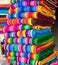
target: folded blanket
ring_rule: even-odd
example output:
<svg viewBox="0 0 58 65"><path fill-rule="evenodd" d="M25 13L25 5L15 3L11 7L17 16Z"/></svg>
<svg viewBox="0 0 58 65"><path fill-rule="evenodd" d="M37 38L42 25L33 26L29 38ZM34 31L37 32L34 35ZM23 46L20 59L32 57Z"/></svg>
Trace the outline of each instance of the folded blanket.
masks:
<svg viewBox="0 0 58 65"><path fill-rule="evenodd" d="M9 8L0 8L0 14L6 14L4 15L8 14L8 12Z"/></svg>
<svg viewBox="0 0 58 65"><path fill-rule="evenodd" d="M43 64L40 64L41 63L41 61L39 62L40 61L32 60L32 59L30 60L30 65L49 65L49 62L51 62L52 61L53 62L53 61L56 61L56 56L54 56L54 57L48 60L49 62L47 62L47 64L44 64L44 63ZM50 60L50 61L49 60Z"/></svg>
<svg viewBox="0 0 58 65"><path fill-rule="evenodd" d="M42 26L47 27L45 26L50 27L52 24L52 22L38 21L40 20L30 18L26 19L28 18L22 18L24 19L19 18L19 20L17 17L16 19L12 19L12 20L9 19L6 21L7 25L11 25L9 26L16 25L24 24L33 25L31 26L35 25Z"/></svg>
<svg viewBox="0 0 58 65"><path fill-rule="evenodd" d="M53 41L49 43L41 46L29 45L31 44L27 45L17 44L6 44L8 45L4 44L6 45L5 48L6 46L5 50L13 52L19 52L17 51L21 52L24 51L22 52L31 53L38 53L47 48L53 45L54 43L54 41Z"/></svg>
<svg viewBox="0 0 58 65"><path fill-rule="evenodd" d="M39 37L33 39L33 44L38 46L39 45L46 44L55 39L55 37L53 35L49 34Z"/></svg>
<svg viewBox="0 0 58 65"><path fill-rule="evenodd" d="M42 65L49 61L49 60L53 58L57 55L57 51L54 51L54 53L50 55L50 56L46 58L41 61L38 62L38 64Z"/></svg>
<svg viewBox="0 0 58 65"><path fill-rule="evenodd" d="M25 33L27 37L33 37L34 38L46 35L47 34L51 34L51 29L49 28L44 28L46 29L34 30L29 30L27 31L26 29L26 33Z"/></svg>
<svg viewBox="0 0 58 65"><path fill-rule="evenodd" d="M36 53L38 53L48 48L54 44L54 41L52 41L47 44L39 46L37 46L36 51Z"/></svg>
<svg viewBox="0 0 58 65"><path fill-rule="evenodd" d="M53 58L43 65L51 65L49 64L53 63L57 61L57 58L55 57Z"/></svg>
<svg viewBox="0 0 58 65"><path fill-rule="evenodd" d="M40 4L50 11L51 13L55 13L55 10L50 8L45 2L44 0L40 1Z"/></svg>
<svg viewBox="0 0 58 65"><path fill-rule="evenodd" d="M37 19L41 21L48 22L52 22L52 24L56 21L51 17L44 16L44 15L39 12L38 12L37 16L38 18Z"/></svg>
<svg viewBox="0 0 58 65"><path fill-rule="evenodd" d="M38 12L42 12L40 11L45 12L46 12L46 13L51 15L55 15L56 14L49 11L49 10L42 6L38 6Z"/></svg>
<svg viewBox="0 0 58 65"><path fill-rule="evenodd" d="M55 46L55 44L46 49L36 54L31 54L31 59L36 60L40 60L38 61L42 60L52 54ZM48 51L48 52L47 53L47 51Z"/></svg>
<svg viewBox="0 0 58 65"><path fill-rule="evenodd" d="M39 6L38 10L39 10L40 13L48 17L51 17L56 20L56 17L53 13L52 15L49 11L45 11L47 10L43 7Z"/></svg>

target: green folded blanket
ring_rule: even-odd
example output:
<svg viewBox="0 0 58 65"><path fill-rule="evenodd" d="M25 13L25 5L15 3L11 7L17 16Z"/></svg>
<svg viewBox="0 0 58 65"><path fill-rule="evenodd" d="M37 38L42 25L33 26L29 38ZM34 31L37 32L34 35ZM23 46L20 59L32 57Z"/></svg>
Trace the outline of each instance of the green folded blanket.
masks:
<svg viewBox="0 0 58 65"><path fill-rule="evenodd" d="M50 42L56 38L52 35L51 34L47 34L47 35L39 37L33 39L33 44L37 46L39 45L46 44Z"/></svg>
<svg viewBox="0 0 58 65"><path fill-rule="evenodd" d="M50 47L44 50L39 53L35 54L37 55L31 56L31 59L37 60L41 61L39 60L42 60L52 54L54 51L55 44Z"/></svg>
<svg viewBox="0 0 58 65"><path fill-rule="evenodd" d="M51 49L55 47L55 44L53 45L48 48L44 50L43 50L39 53L40 55L43 54Z"/></svg>

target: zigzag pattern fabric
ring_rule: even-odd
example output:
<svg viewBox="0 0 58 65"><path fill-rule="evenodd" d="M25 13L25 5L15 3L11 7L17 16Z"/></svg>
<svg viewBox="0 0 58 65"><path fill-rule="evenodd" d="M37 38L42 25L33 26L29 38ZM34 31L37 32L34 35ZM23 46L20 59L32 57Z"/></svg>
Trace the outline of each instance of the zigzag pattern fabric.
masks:
<svg viewBox="0 0 58 65"><path fill-rule="evenodd" d="M12 5L11 6L9 10L8 19L6 22L6 25L3 30L5 34L4 45L5 55L7 60L10 61L10 64L15 65L49 65L51 63L56 61L57 60L56 57L57 53L58 52L54 51L55 44L54 39L55 41L55 38L52 33L51 30L52 25L55 23L56 18L55 14L55 10L51 7L44 5L46 6L43 6L46 2L43 4L44 0L11 0Z"/></svg>

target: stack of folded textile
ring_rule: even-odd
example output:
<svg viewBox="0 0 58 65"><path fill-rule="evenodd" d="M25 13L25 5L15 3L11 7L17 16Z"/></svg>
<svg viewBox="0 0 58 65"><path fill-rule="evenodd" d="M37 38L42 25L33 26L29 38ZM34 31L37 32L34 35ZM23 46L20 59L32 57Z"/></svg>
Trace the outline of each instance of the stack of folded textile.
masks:
<svg viewBox="0 0 58 65"><path fill-rule="evenodd" d="M55 14L55 11L50 9L49 7L49 10L42 6L40 4L41 1L39 0L12 0L12 2L11 0L12 4L9 10L8 20L7 20L6 24L8 24L4 27L3 32L4 30L5 34L6 37L4 41L5 45L4 44L5 53L7 60L10 61L11 64L13 65L17 64L15 65L41 65L46 64L46 65L50 62L56 60L56 57L57 53L58 52L54 51L55 44L54 42L55 38L52 34L51 29L52 26L55 22L56 18L54 14Z"/></svg>
<svg viewBox="0 0 58 65"><path fill-rule="evenodd" d="M6 22L7 18L6 18L6 15L8 14L8 11L10 7L10 0L7 1L7 0L0 0L0 33L3 33L3 28L5 26L5 22ZM5 2L6 1L6 2Z"/></svg>

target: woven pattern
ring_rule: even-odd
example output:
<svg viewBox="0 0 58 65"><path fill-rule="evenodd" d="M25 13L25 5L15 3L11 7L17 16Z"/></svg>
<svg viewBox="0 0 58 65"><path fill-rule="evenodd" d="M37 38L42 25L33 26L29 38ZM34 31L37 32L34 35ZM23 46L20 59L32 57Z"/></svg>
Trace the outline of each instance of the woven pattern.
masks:
<svg viewBox="0 0 58 65"><path fill-rule="evenodd" d="M5 45L4 46L5 54L8 61L10 61L10 64L15 65L44 65L42 64L46 65L50 64L48 63L52 61L54 62L54 59L56 62L56 53L58 52L54 51L55 44L54 39L55 41L55 38L52 33L51 30L52 25L55 23L56 18L55 14L55 10L53 9L52 11L52 8L44 6L41 5L43 5L42 2L44 1L40 0L11 0L12 5L11 6L9 10L9 13L7 17L9 19L6 21L6 25L3 30L5 33L5 37L4 41Z"/></svg>

